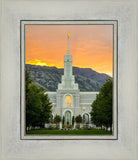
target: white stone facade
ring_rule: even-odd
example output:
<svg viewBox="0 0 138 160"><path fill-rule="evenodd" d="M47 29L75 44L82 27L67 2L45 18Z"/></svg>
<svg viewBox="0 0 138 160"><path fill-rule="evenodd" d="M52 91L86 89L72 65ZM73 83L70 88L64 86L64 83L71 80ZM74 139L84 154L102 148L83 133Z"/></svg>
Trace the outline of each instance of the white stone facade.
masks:
<svg viewBox="0 0 138 160"><path fill-rule="evenodd" d="M84 113L87 113L89 116L89 122L91 121L90 119L91 105L94 100L95 100L96 96L97 93L98 95L98 92L83 92L68 90L61 90L63 91L51 92L46 92L48 95L53 106L52 108L52 112L53 116L58 115L59 115L63 118L64 115L65 117L65 112L68 111L70 111L71 115L71 117L73 116L75 117L79 115L80 114L83 118ZM65 107L65 97L66 95L70 95L71 97L71 107Z"/></svg>
<svg viewBox="0 0 138 160"><path fill-rule="evenodd" d="M67 53L68 54L64 55L64 74L62 77L61 82L62 83L58 84L58 88L56 92L46 92L48 95L53 106L52 108L52 112L53 116L58 115L60 115L62 119L65 118L65 124L72 124L72 119L73 115L75 117L79 115L81 115L84 120L84 114L87 115L88 118L87 123L91 123L91 116L90 118L91 106L92 102L96 99L96 94L98 94L98 92L80 92L78 85L78 84L75 83L75 79L73 74L72 76L72 56L69 51L69 36L68 38L68 48ZM83 121L84 123L86 122L84 121Z"/></svg>

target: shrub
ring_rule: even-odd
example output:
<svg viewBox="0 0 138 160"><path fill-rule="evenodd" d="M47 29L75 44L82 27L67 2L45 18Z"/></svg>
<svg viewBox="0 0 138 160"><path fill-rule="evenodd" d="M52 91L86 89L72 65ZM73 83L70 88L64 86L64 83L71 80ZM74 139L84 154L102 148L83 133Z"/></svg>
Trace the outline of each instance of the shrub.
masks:
<svg viewBox="0 0 138 160"><path fill-rule="evenodd" d="M56 123L56 124L60 122L61 122L61 117L58 115L57 114L54 118L54 123Z"/></svg>
<svg viewBox="0 0 138 160"><path fill-rule="evenodd" d="M80 129L80 125L76 125L76 129Z"/></svg>
<svg viewBox="0 0 138 160"><path fill-rule="evenodd" d="M82 123L82 119L81 115L78 115L75 119L77 123Z"/></svg>

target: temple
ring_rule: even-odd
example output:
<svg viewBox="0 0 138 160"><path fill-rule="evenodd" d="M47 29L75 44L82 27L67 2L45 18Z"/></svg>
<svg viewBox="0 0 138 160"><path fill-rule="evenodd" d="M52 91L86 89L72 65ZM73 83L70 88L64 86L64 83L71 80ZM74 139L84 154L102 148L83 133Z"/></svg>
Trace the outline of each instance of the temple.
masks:
<svg viewBox="0 0 138 160"><path fill-rule="evenodd" d="M98 94L98 92L80 92L79 87L77 83L75 83L75 78L73 74L72 65L72 55L70 54L69 47L69 32L68 34L68 47L66 55L64 55L64 75L62 75L61 81L62 82L58 84L58 88L56 92L46 92L48 95L53 106L52 109L52 113L53 117L56 115L60 115L63 121L63 117L64 119L64 125L72 125L72 119L73 115L75 117L79 115L81 115L83 120L83 124L87 124L92 125L91 120L90 111L91 113L91 106L92 102L96 99L96 94Z"/></svg>

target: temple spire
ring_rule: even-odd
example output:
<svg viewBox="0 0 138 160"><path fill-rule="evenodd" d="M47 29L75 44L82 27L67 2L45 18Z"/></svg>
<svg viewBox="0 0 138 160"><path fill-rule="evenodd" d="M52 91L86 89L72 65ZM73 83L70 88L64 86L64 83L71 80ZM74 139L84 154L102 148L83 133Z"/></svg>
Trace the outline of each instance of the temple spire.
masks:
<svg viewBox="0 0 138 160"><path fill-rule="evenodd" d="M67 54L71 54L69 52L69 32L67 33L68 41L68 47Z"/></svg>

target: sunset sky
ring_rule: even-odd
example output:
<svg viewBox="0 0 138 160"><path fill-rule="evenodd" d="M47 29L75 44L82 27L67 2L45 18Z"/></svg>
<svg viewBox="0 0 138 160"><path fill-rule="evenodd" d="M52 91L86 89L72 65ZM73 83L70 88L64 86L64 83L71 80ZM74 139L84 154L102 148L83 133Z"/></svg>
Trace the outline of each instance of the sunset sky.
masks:
<svg viewBox="0 0 138 160"><path fill-rule="evenodd" d="M101 73L105 73L112 76L112 71L113 39L113 25L25 25L25 45L26 63L29 64L38 65L55 66L59 68L64 68L64 56L67 52L67 34L69 31L69 45L70 53L73 57L73 65L82 68L91 68L96 71Z"/></svg>

